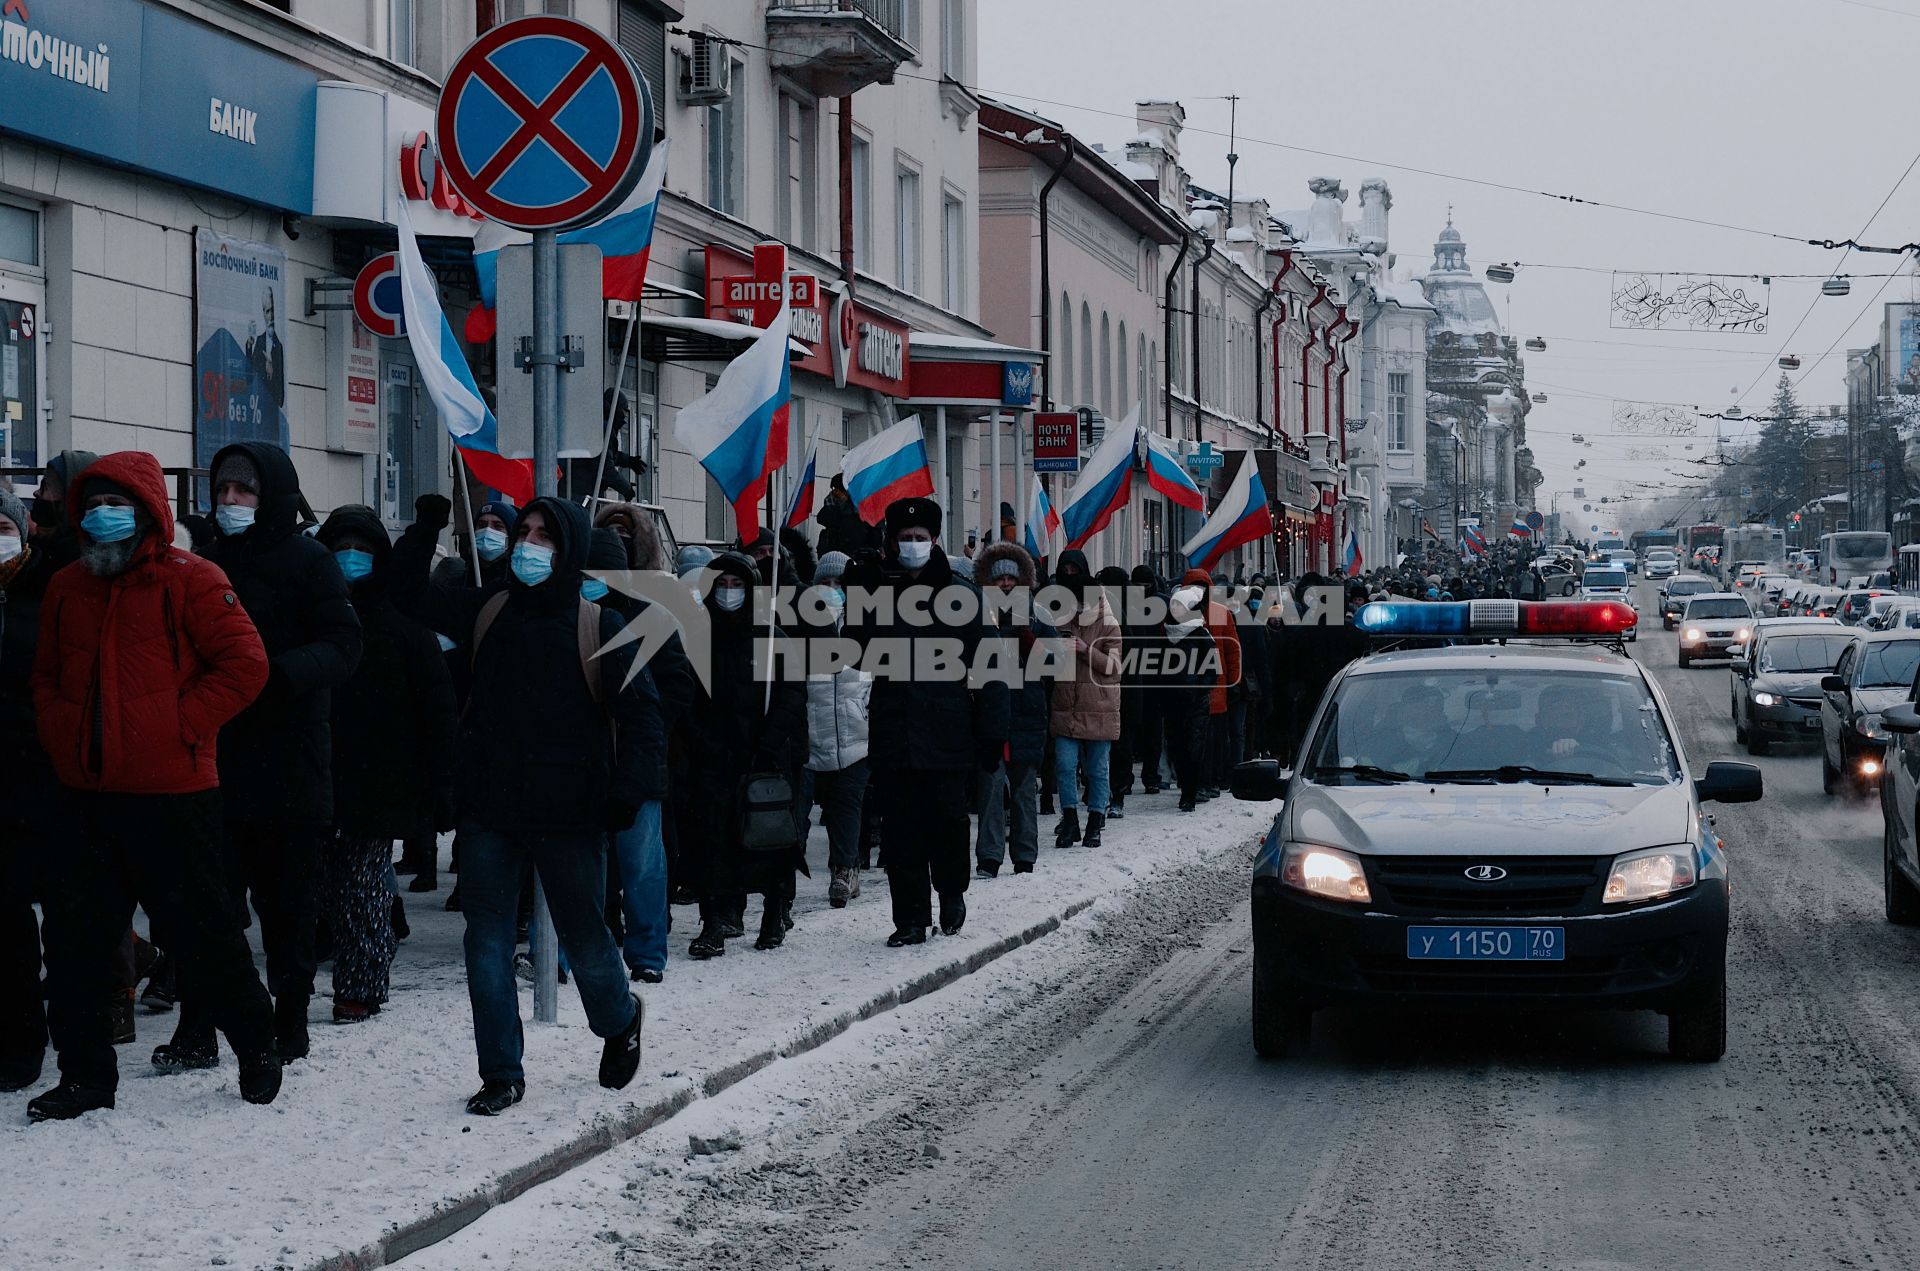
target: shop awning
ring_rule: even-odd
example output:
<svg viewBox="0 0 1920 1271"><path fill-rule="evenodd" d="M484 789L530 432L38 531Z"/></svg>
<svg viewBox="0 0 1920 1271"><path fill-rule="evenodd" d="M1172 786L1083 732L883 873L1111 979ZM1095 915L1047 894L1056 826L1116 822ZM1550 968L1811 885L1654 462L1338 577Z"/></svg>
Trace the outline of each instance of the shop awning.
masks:
<svg viewBox="0 0 1920 1271"><path fill-rule="evenodd" d="M729 361L743 352L760 334L759 328L726 320L646 313L642 317L638 340L643 360L655 362L674 362ZM790 357L801 358L810 354L808 346L790 339Z"/></svg>
<svg viewBox="0 0 1920 1271"><path fill-rule="evenodd" d="M909 400L916 403L997 407L1031 408L1035 369L1048 359L1043 352L976 337L915 330L912 334Z"/></svg>

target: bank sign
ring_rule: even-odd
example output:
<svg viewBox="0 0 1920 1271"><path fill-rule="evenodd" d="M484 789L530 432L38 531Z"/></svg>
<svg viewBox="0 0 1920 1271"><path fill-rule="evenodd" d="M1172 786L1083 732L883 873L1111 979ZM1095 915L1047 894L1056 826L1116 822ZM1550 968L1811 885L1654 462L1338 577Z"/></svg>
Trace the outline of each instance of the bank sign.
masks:
<svg viewBox="0 0 1920 1271"><path fill-rule="evenodd" d="M0 0L0 131L288 212L311 211L316 73L170 10L134 0Z"/></svg>

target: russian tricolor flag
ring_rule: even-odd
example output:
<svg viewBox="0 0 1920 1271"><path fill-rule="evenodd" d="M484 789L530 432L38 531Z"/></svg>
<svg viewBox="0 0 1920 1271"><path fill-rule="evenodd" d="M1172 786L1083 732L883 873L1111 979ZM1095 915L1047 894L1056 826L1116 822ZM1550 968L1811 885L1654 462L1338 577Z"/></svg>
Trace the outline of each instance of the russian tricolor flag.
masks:
<svg viewBox="0 0 1920 1271"><path fill-rule="evenodd" d="M817 473L817 436L809 445L806 460L792 491L782 526L788 529L802 529L813 512L814 504L814 489Z"/></svg>
<svg viewBox="0 0 1920 1271"><path fill-rule="evenodd" d="M1345 573L1349 578L1359 575L1365 566L1356 530L1350 528L1345 554Z"/></svg>
<svg viewBox="0 0 1920 1271"><path fill-rule="evenodd" d="M933 497L935 490L920 422L916 416L888 428L844 454L841 471L843 483L864 522L874 526L883 523L887 507L897 500L916 497Z"/></svg>
<svg viewBox="0 0 1920 1271"><path fill-rule="evenodd" d="M738 536L748 542L760 531L760 509L770 474L786 463L790 398L789 342L792 313L784 303L769 326L759 333L748 349L729 363L710 392L681 409L675 423L675 437L713 477L734 508Z"/></svg>
<svg viewBox="0 0 1920 1271"><path fill-rule="evenodd" d="M399 201L398 225L400 276L407 337L424 384L465 463L480 481L524 505L534 497L532 461L507 459L498 452L497 421L484 399L441 305L435 281L424 263L404 200Z"/></svg>
<svg viewBox="0 0 1920 1271"><path fill-rule="evenodd" d="M1530 538L1532 534L1531 527L1527 525L1525 521L1516 515L1511 524L1509 532L1513 538Z"/></svg>
<svg viewBox="0 0 1920 1271"><path fill-rule="evenodd" d="M603 255L603 298L637 302L641 299L661 196L663 191L670 141L663 141L654 147L647 166L631 194L618 208L594 224L558 235L559 243L590 243L601 248ZM531 235L489 221L476 232L473 245L474 265L479 287L480 305L468 313L464 330L469 343L483 344L493 340L496 329L498 254L503 247L531 242Z"/></svg>
<svg viewBox="0 0 1920 1271"><path fill-rule="evenodd" d="M1469 524L1464 527L1463 534L1463 539L1475 554L1484 554L1486 550L1486 542L1477 525Z"/></svg>
<svg viewBox="0 0 1920 1271"><path fill-rule="evenodd" d="M1053 508L1039 475L1035 473L1024 538L1024 547L1036 563L1057 555L1061 548L1063 529L1061 517Z"/></svg>
<svg viewBox="0 0 1920 1271"><path fill-rule="evenodd" d="M1063 500L1059 512L1068 548L1078 549L1108 525L1116 512L1128 504L1132 489L1131 477L1138 432L1137 418L1139 408L1137 403L1124 421L1108 425L1101 443L1089 457L1078 478Z"/></svg>
<svg viewBox="0 0 1920 1271"><path fill-rule="evenodd" d="M1170 441L1150 431L1147 435L1148 447L1146 473L1149 486L1155 491L1175 503L1195 511L1204 511L1204 497L1198 486L1185 470Z"/></svg>
<svg viewBox="0 0 1920 1271"><path fill-rule="evenodd" d="M1218 559L1230 550L1273 534L1274 524L1267 496L1257 474L1257 466L1251 452L1243 452L1243 459L1214 513L1182 549L1190 568L1210 570Z"/></svg>

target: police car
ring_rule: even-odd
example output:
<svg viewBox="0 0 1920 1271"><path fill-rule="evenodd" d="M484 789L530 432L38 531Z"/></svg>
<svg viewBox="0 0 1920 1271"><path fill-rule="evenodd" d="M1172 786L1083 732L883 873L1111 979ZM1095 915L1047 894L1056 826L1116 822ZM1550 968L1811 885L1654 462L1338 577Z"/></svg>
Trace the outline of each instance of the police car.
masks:
<svg viewBox="0 0 1920 1271"><path fill-rule="evenodd" d="M1307 1038L1313 1011L1326 1005L1428 1003L1476 1007L1653 1009L1667 1014L1669 1053L1684 1060L1717 1061L1725 1050L1729 863L1702 805L1759 799L1761 772L1751 764L1716 762L1692 779L1671 712L1650 675L1613 643L1634 619L1619 603L1476 601L1461 603L1369 603L1354 614L1357 628L1402 642L1494 639L1508 642L1389 648L1350 664L1325 691L1291 775L1269 760L1239 765L1232 783L1237 799L1286 800L1257 859L1253 880L1253 1042L1261 1056L1280 1056Z"/></svg>

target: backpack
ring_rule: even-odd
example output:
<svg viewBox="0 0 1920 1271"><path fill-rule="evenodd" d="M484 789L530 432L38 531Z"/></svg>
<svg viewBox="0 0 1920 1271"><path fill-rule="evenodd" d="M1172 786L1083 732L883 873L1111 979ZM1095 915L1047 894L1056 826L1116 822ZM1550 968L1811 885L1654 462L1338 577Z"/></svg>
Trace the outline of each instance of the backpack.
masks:
<svg viewBox="0 0 1920 1271"><path fill-rule="evenodd" d="M605 714L607 707L601 662L598 657L601 608L598 604L580 599L576 628L579 657L582 671L595 704ZM485 600L476 618L471 645L470 666L476 667L481 643L485 635L508 601L509 593L503 590Z"/></svg>

